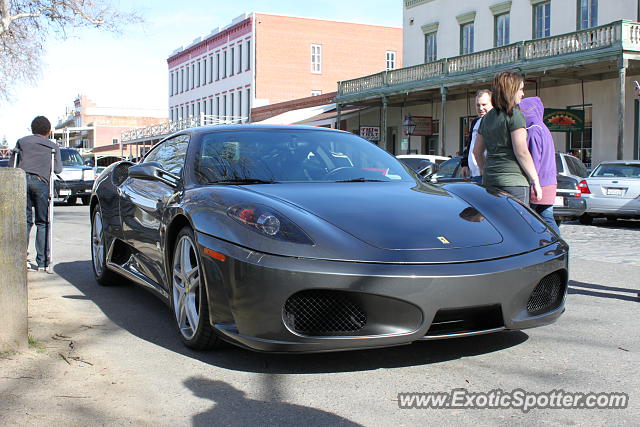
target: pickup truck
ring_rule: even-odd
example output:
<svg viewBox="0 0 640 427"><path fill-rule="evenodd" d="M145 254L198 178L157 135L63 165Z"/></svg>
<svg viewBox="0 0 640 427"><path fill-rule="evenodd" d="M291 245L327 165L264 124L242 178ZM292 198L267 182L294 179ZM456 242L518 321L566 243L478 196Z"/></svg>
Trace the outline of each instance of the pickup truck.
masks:
<svg viewBox="0 0 640 427"><path fill-rule="evenodd" d="M61 202L65 202L69 205L76 205L78 197L81 200L83 205L88 205L90 201L91 190L95 179L95 172L92 167L84 165L83 159L77 150L71 148L61 147L60 149L63 168L62 172L54 176L54 192L55 196L54 201Z"/></svg>

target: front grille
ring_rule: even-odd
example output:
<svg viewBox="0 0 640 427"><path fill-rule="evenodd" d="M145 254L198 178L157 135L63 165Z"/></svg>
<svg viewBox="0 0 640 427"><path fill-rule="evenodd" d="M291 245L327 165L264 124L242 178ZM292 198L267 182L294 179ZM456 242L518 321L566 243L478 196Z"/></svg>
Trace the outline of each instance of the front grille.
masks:
<svg viewBox="0 0 640 427"><path fill-rule="evenodd" d="M461 308L446 309L442 309L438 311L427 333L427 336L435 336L455 334L460 334L484 331L499 328L504 326L503 316L500 305L492 305L488 306L481 306Z"/></svg>
<svg viewBox="0 0 640 427"><path fill-rule="evenodd" d="M284 309L284 321L291 330L304 335L313 336L329 336L350 334L358 331L366 325L367 316L363 309L353 299L348 292L328 290L307 290L295 294L287 299Z"/></svg>
<svg viewBox="0 0 640 427"><path fill-rule="evenodd" d="M562 303L566 289L566 285L563 273L558 271L544 277L533 290L527 302L527 311L529 315L538 315L558 308Z"/></svg>

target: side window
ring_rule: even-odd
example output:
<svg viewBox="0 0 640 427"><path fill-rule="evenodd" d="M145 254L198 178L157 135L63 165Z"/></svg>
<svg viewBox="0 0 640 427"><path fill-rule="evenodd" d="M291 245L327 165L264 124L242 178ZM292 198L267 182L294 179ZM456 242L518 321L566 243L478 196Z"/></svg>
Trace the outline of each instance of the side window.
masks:
<svg viewBox="0 0 640 427"><path fill-rule="evenodd" d="M576 175L580 177L584 177L587 175L587 171L585 166L578 159L571 157L567 157L569 169L571 174Z"/></svg>
<svg viewBox="0 0 640 427"><path fill-rule="evenodd" d="M563 173L563 166L561 157L557 152L555 156L556 165L556 169L558 174Z"/></svg>
<svg viewBox="0 0 640 427"><path fill-rule="evenodd" d="M160 163L163 167L167 171L180 176L184 163L189 139L188 135L178 135L177 137L164 141L155 148L145 157L144 162L150 162L154 161Z"/></svg>

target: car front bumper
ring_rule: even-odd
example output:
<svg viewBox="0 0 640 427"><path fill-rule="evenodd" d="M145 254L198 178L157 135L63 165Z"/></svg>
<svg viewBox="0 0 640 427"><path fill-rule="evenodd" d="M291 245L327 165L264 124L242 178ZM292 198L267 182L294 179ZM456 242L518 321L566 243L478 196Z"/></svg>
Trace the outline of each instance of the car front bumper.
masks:
<svg viewBox="0 0 640 427"><path fill-rule="evenodd" d="M525 329L553 323L564 311L568 270L568 247L562 241L525 254L490 261L452 264L408 265L326 261L276 256L252 251L217 239L205 234L196 233L200 250L207 248L224 255L224 262L202 254L212 324L225 339L253 350L275 352L312 352L335 351L401 345L424 339L447 338L493 332L506 329ZM562 284L555 305L546 312L533 314L526 309L532 293L544 278L554 274L562 277ZM317 334L302 332L298 326L302 317L312 322L311 330L341 318L347 324L346 331ZM324 306L345 297L351 302L347 314L340 308ZM459 315L474 317L472 321L447 330ZM303 311L291 310L291 304L294 300ZM364 326L357 316L366 318ZM355 331L354 323L362 327Z"/></svg>
<svg viewBox="0 0 640 427"><path fill-rule="evenodd" d="M83 196L90 197L94 181L74 180L66 180L64 181L55 181L54 185L55 189L55 193L56 197L64 199L72 196L75 197L79 197Z"/></svg>

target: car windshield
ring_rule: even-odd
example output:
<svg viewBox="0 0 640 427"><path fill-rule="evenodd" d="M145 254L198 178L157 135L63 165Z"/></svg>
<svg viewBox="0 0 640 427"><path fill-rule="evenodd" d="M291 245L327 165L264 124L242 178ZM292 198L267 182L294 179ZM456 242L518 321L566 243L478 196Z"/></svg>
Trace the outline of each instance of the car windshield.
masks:
<svg viewBox="0 0 640 427"><path fill-rule="evenodd" d="M429 165L432 164L429 160L425 159L417 158L400 158L399 160L407 165L413 169L414 171L419 172L421 171Z"/></svg>
<svg viewBox="0 0 640 427"><path fill-rule="evenodd" d="M448 160L441 164L437 172L434 176L434 178L453 178L457 168L460 162L460 158L453 158Z"/></svg>
<svg viewBox="0 0 640 427"><path fill-rule="evenodd" d="M405 167L387 152L359 137L348 133L301 129L245 129L247 130L217 131L202 135L195 168L199 181L204 184L214 183L247 184L282 182L349 182L414 180Z"/></svg>
<svg viewBox="0 0 640 427"><path fill-rule="evenodd" d="M63 166L83 166L83 159L77 151L73 150L63 149L61 152L61 157Z"/></svg>
<svg viewBox="0 0 640 427"><path fill-rule="evenodd" d="M640 164L634 164L617 163L613 164L601 164L596 168L591 176L594 177L602 177L633 178L640 178Z"/></svg>

